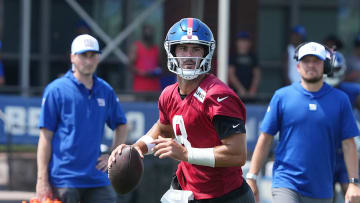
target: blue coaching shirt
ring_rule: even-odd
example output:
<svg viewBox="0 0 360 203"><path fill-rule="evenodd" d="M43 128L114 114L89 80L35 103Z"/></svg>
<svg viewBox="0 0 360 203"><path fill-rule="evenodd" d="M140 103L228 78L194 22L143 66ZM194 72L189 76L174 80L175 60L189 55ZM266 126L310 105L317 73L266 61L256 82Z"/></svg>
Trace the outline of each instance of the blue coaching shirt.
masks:
<svg viewBox="0 0 360 203"><path fill-rule="evenodd" d="M348 96L350 100L352 106L355 108L356 104L356 100L359 95L360 95L360 85L358 83L346 82L342 82L336 87L338 88L345 92Z"/></svg>
<svg viewBox="0 0 360 203"><path fill-rule="evenodd" d="M275 161L273 167L273 177L272 188L288 188L298 192L302 195L314 198L333 198L333 176L335 165L335 154L336 150L341 144L342 140L359 135L358 129L356 125L349 100L345 94L341 91L331 87L326 82L318 92L310 92L304 89L299 81L276 91L271 101L261 126L261 131L273 135L280 131L279 141L275 151Z"/></svg>
<svg viewBox="0 0 360 203"><path fill-rule="evenodd" d="M55 80L46 87L43 97L39 126L41 128L46 128L54 133L52 141L52 153L49 165L49 176L51 184L57 187L75 187L77 188L105 186L110 184L107 174L96 169L97 159L101 155L100 146L104 133L105 122L113 131L118 125L126 123L126 119L117 97L111 86L101 79L94 75L94 84L91 92L81 83L74 77L70 69L64 77Z"/></svg>

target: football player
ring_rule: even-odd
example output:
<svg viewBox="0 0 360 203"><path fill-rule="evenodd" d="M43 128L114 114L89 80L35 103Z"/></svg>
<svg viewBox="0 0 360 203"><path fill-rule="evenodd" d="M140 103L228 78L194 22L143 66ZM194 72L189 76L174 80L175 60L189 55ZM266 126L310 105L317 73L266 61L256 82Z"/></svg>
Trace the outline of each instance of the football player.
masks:
<svg viewBox="0 0 360 203"><path fill-rule="evenodd" d="M210 73L212 57L215 49L215 41L209 27L199 20L194 18L185 18L174 24L168 32L164 45L168 58L168 69L177 75L177 83L167 87L160 96L158 104L160 118L147 133L134 144L141 155L151 153L160 158L170 158L180 161L175 175L171 184L171 188L162 198L162 202L171 202L172 193L180 193L186 203L191 199L196 202L221 202L255 202L254 197L251 190L242 176L242 167L246 162L246 138L245 127L246 111L243 103L233 90ZM123 145L114 150L109 161L110 167L117 153L121 153Z"/></svg>

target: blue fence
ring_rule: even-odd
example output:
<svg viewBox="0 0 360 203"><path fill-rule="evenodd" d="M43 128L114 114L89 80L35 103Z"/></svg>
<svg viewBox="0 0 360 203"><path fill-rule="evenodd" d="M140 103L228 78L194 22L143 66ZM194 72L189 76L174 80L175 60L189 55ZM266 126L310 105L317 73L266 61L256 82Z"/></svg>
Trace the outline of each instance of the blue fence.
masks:
<svg viewBox="0 0 360 203"><path fill-rule="evenodd" d="M0 96L0 108L1 112L0 117L0 144L5 144L10 142L14 144L26 144L37 145L39 133L38 124L38 120L40 113L41 98L27 98L19 96ZM157 102L122 102L122 106L126 114L129 126L129 133L127 141L128 143L132 143L147 132L158 118ZM247 105L247 120L246 124L247 134L248 150L252 151L256 143L258 135L258 128L266 110L266 106L260 105ZM104 144L111 145L112 139L112 131L106 127L105 129Z"/></svg>

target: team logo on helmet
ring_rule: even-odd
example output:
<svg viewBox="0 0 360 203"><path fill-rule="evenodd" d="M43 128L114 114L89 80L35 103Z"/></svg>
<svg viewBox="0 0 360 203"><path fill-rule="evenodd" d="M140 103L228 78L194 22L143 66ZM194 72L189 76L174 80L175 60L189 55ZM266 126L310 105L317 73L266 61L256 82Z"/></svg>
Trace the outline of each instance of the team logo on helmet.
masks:
<svg viewBox="0 0 360 203"><path fill-rule="evenodd" d="M212 58L215 48L215 41L212 33L208 26L198 19L194 18L185 18L176 23L170 28L168 32L164 43L164 47L166 51L168 57L168 61L167 65L169 70L174 73L187 80L191 80L196 78L200 75L209 72L211 68L211 62ZM198 44L205 47L205 53L203 57L175 57L175 49L176 45L181 44L185 44L187 43ZM179 65L180 58L182 59L186 58L195 60L197 61L195 69L185 69Z"/></svg>

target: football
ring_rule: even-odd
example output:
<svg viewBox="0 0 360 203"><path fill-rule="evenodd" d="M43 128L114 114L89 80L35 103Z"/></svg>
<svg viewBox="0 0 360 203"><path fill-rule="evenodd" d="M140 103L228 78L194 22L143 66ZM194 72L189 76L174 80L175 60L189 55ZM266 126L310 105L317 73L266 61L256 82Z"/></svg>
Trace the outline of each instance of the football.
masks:
<svg viewBox="0 0 360 203"><path fill-rule="evenodd" d="M134 189L141 181L144 170L143 161L138 152L134 147L126 145L122 150L122 153L116 157L116 160L108 170L109 178L112 185L116 192L120 194L124 194L128 193Z"/></svg>

